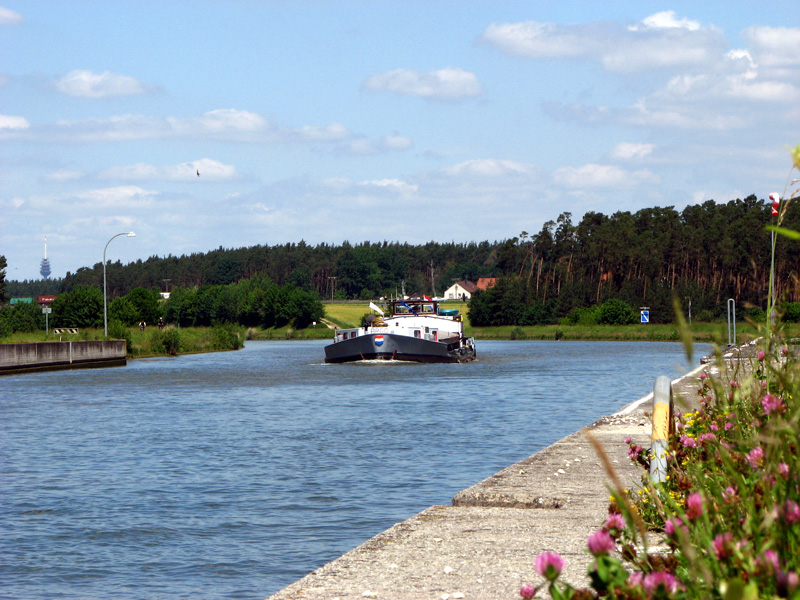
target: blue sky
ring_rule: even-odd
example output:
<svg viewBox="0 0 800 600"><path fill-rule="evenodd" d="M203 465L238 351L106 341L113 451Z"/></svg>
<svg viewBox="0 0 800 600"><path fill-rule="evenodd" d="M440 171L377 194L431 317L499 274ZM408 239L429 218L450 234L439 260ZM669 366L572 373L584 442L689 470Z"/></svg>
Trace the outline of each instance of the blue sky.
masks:
<svg viewBox="0 0 800 600"><path fill-rule="evenodd" d="M409 242L502 240L539 229L564 211L577 223L588 210L609 214L655 206L683 207L710 199L720 202L783 190L790 165L787 149L800 141L800 14L795 1L616 2L408 1L146 1L128 2L0 0L0 253L8 258L8 279L38 279L45 237L54 277L101 262L105 244L115 234L134 230L136 238L119 238L108 246L107 259L120 262L260 244L383 241Z"/></svg>

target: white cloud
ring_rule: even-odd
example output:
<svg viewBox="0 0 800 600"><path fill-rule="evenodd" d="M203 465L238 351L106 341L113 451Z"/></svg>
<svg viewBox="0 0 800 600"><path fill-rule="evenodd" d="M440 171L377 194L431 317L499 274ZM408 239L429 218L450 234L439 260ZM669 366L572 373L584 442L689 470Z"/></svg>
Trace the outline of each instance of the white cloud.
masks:
<svg viewBox="0 0 800 600"><path fill-rule="evenodd" d="M363 156L381 153L397 151L403 151L413 147L413 141L408 137L397 135L390 136L384 136L377 140L372 140L365 137L356 138L352 140L343 148L343 152L357 156Z"/></svg>
<svg viewBox="0 0 800 600"><path fill-rule="evenodd" d="M611 152L611 157L615 159L624 160L640 160L651 154L654 148L654 144L633 143L623 142L616 145Z"/></svg>
<svg viewBox="0 0 800 600"><path fill-rule="evenodd" d="M61 170L46 174L43 178L44 181L51 183L62 183L79 180L85 175L81 171Z"/></svg>
<svg viewBox="0 0 800 600"><path fill-rule="evenodd" d="M24 17L18 13L12 10L8 9L4 7L0 7L0 25L16 25L20 24L24 21Z"/></svg>
<svg viewBox="0 0 800 600"><path fill-rule="evenodd" d="M604 165L591 163L580 167L564 167L557 169L554 173L554 180L565 187L574 188L588 188L603 187L624 188L637 186L643 184L655 184L660 182L657 175L648 170L629 171L613 165Z"/></svg>
<svg viewBox="0 0 800 600"><path fill-rule="evenodd" d="M626 28L618 24L594 23L583 25L564 25L531 21L490 25L481 36L482 40L509 54L530 58L578 58L598 61L610 72L629 73L705 65L723 52L724 40L720 32L712 28L702 28L699 23L685 19L677 20L671 10L651 16L636 25Z"/></svg>
<svg viewBox="0 0 800 600"><path fill-rule="evenodd" d="M326 126L304 126L297 129L293 130L301 139L311 141L321 141L326 142L343 140L350 137L350 133L346 127L340 123L332 123Z"/></svg>
<svg viewBox="0 0 800 600"><path fill-rule="evenodd" d="M369 187L403 194L414 193L418 192L419 186L415 184L410 184L404 181L397 179L381 179L377 180L365 181L360 183L361 186Z"/></svg>
<svg viewBox="0 0 800 600"><path fill-rule="evenodd" d="M375 91L385 91L403 95L440 100L455 101L478 96L482 93L482 87L474 73L455 68L444 68L436 71L422 72L401 68L370 76L364 81L363 86L367 89Z"/></svg>
<svg viewBox="0 0 800 600"><path fill-rule="evenodd" d="M0 129L16 130L27 129L30 127L30 123L23 117L19 116L4 115L0 114Z"/></svg>
<svg viewBox="0 0 800 600"><path fill-rule="evenodd" d="M675 12L670 10L656 13L646 18L639 24L633 25L628 28L634 31L646 29L686 29L690 31L696 31L700 29L700 23L696 21L692 21L686 18L680 19L676 19Z"/></svg>
<svg viewBox="0 0 800 600"><path fill-rule="evenodd" d="M176 165L164 166L159 166L143 163L106 169L98 175L98 179L117 180L156 180L181 181L194 180L198 178L198 171L203 181L210 180L227 180L235 178L237 174L235 167L231 165L227 165L215 160L205 158L194 161L181 163Z"/></svg>
<svg viewBox="0 0 800 600"><path fill-rule="evenodd" d="M308 125L297 127L279 126L269 119L250 111L234 109L216 109L195 117L154 117L132 114L81 120L59 120L53 125L31 127L23 117L0 116L0 132L3 138L66 143L106 142L157 139L198 139L239 142L300 144L307 145L322 144L346 154L371 154L407 150L414 145L410 138L397 134L388 135L373 139L355 135L342 124L335 122L324 126Z"/></svg>
<svg viewBox="0 0 800 600"><path fill-rule="evenodd" d="M765 67L779 67L790 66L795 67L800 66L800 28L796 28L757 26L753 26L744 30L743 36L751 46L754 58L759 64Z"/></svg>
<svg viewBox="0 0 800 600"><path fill-rule="evenodd" d="M413 141L408 137L394 134L382 137L379 142L379 146L383 149L400 151L410 149L413 145Z"/></svg>
<svg viewBox="0 0 800 600"><path fill-rule="evenodd" d="M55 81L56 88L61 92L70 96L96 99L110 97L127 96L145 93L148 88L133 77L108 72L96 73L86 70L75 70Z"/></svg>
<svg viewBox="0 0 800 600"><path fill-rule="evenodd" d="M511 175L525 175L531 172L524 164L509 160L489 159L474 159L440 169L442 173L451 176L470 175L485 178L492 178L505 177Z"/></svg>
<svg viewBox="0 0 800 600"><path fill-rule="evenodd" d="M94 205L107 206L112 206L121 205L128 207L157 195L159 192L145 190L137 186L119 186L115 187L91 190L76 194L77 198L89 201Z"/></svg>

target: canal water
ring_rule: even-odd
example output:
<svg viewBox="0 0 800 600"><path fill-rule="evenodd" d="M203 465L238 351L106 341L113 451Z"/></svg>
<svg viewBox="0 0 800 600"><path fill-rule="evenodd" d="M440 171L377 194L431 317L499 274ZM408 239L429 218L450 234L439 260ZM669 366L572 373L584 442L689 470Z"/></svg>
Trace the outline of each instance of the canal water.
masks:
<svg viewBox="0 0 800 600"><path fill-rule="evenodd" d="M262 599L393 525L435 504L448 504L454 494L650 392L657 375L677 376L690 369L680 344L666 343L508 341L479 343L479 360L469 364L426 365L397 363L323 364L323 341L248 342L242 351L130 361L127 367L0 377L0 597L17 599L94 598L134 599L217 598ZM695 362L711 348L697 347Z"/></svg>

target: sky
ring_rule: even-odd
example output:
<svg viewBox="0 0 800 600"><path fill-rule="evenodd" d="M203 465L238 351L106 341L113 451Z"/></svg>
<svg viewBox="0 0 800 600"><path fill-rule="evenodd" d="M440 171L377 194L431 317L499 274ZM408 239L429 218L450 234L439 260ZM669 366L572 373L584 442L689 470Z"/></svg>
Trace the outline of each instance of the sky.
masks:
<svg viewBox="0 0 800 600"><path fill-rule="evenodd" d="M53 278L107 261L121 263L232 248L290 243L449 242L498 241L537 231L566 211L576 224L587 211L606 213L729 200L784 191L792 164L787 149L800 143L800 11L795 0L626 1L419 1L139 0L135 2L0 0L0 255L6 256L8 280L37 279L46 244Z"/></svg>

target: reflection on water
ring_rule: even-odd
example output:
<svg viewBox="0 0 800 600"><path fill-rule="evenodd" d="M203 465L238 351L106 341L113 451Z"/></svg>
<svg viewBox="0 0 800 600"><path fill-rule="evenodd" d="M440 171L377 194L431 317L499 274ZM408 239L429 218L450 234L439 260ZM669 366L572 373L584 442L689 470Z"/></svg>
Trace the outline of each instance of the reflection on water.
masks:
<svg viewBox="0 0 800 600"><path fill-rule="evenodd" d="M680 345L670 343L534 342L479 342L479 361L467 364L430 365L378 362L329 365L323 362L323 342L249 342L241 351L133 361L123 368L33 374L0 378L0 451L2 491L0 498L0 578L5 598L153 598L168 597L263 598L387 528L434 504L448 504L455 493L650 392L656 375L676 376L688 369Z"/></svg>

